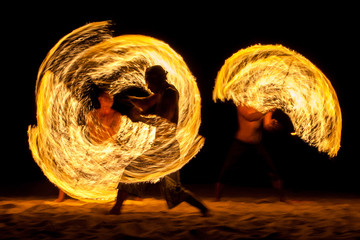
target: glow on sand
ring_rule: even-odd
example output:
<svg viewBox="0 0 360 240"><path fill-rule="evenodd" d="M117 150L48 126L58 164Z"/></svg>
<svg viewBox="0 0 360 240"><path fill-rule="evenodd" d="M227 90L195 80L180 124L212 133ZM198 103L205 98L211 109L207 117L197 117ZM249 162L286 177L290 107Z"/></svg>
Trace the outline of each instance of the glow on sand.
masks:
<svg viewBox="0 0 360 240"><path fill-rule="evenodd" d="M213 94L214 102L218 99L222 101L227 100L231 100L237 105L243 104L254 108L264 113L273 108L278 108L285 112L290 118L294 126L296 135L312 146L315 146L320 152L327 152L330 157L335 156L340 148L342 121L340 106L335 92L330 82L324 74L311 62L301 55L280 45L255 45L239 51L226 60L220 71L218 73Z"/></svg>
<svg viewBox="0 0 360 240"><path fill-rule="evenodd" d="M36 91L37 115L37 126L29 126L28 132L30 148L35 160L49 180L73 197L87 201L103 202L115 200L117 183L156 182L160 178L183 167L190 159L194 157L203 145L204 139L199 135L201 100L195 79L180 55L163 42L147 36L137 35L125 35L114 37L109 29L110 22L99 22L89 24L75 30L61 39L50 51L39 69ZM155 65L161 65L167 72L168 81L176 87L179 92L179 121L174 135L175 125L157 116L151 116L153 124L149 125L142 122L133 122L123 114L117 133L107 140L96 144L90 140L86 123L86 116L92 109L90 93L92 84L101 86L114 95L133 86L149 91L146 86L144 76L146 68ZM138 164L131 171L125 170L127 165ZM150 148L155 141L155 131L157 148Z"/></svg>

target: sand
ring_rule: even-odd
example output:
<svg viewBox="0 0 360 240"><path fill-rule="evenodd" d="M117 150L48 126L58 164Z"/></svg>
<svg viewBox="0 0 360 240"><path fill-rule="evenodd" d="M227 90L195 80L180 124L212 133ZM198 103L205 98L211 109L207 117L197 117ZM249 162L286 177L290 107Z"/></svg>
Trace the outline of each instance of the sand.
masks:
<svg viewBox="0 0 360 240"><path fill-rule="evenodd" d="M112 203L99 204L82 202L68 197L62 204L52 201L57 196L0 197L0 239L360 239L360 196L345 194L304 193L290 194L291 199L295 200L288 203L279 202L270 192L257 189L236 189L230 193L226 191L222 201L218 202L213 201L210 192L211 186L198 186L191 189L199 195L211 211L212 217L202 217L196 209L184 203L173 209L167 209L165 201L158 197L145 198L141 201L127 200L123 208L122 214L118 216L107 215Z"/></svg>

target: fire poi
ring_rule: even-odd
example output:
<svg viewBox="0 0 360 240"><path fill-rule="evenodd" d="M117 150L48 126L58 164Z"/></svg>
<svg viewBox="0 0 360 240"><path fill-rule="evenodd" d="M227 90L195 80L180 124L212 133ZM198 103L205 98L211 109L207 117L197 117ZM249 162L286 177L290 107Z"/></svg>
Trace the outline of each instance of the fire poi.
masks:
<svg viewBox="0 0 360 240"><path fill-rule="evenodd" d="M231 100L237 105L242 104L256 109L264 113L274 108L280 109L289 116L293 124L295 130L295 134L310 145L315 147L321 152L325 152L331 157L336 155L340 147L342 120L341 111L335 90L326 76L313 64L307 59L298 53L280 45L255 45L239 51L226 60L220 71L218 73L213 94L214 101L219 100Z"/></svg>
<svg viewBox="0 0 360 240"><path fill-rule="evenodd" d="M36 162L50 181L75 198L87 201L104 202L115 200L117 183L156 182L160 178L181 168L194 157L203 145L204 140L199 134L201 101L195 78L180 55L164 42L151 37L139 35L124 35L113 37L109 22L94 22L86 25L75 30L64 37L51 49L39 69L36 88L37 126L29 126L28 132L30 149ZM91 94L93 86L100 86L110 94L115 96L132 87L138 88L150 93L145 84L144 73L147 68L154 65L160 65L168 72L167 79L179 91L179 119L175 136L166 134L175 125L157 116L152 116L154 124L150 125L142 122L133 122L126 115L122 115L117 132L106 140L95 143L89 137L86 116L94 108ZM125 167L141 160L141 168L132 168L131 178L123 177ZM149 153L156 133L164 133L161 138L163 145ZM178 141L180 155L172 147L174 141ZM147 150L146 156L141 155Z"/></svg>

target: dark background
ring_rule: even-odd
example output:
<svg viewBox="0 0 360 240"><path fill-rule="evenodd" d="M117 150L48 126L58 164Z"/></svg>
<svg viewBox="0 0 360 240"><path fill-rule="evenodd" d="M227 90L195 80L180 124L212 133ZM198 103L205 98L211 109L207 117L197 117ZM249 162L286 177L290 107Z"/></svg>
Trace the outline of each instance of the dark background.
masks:
<svg viewBox="0 0 360 240"><path fill-rule="evenodd" d="M355 10L358 6L344 5L317 5L307 4L287 6L273 3L236 4L218 3L202 5L194 5L182 2L165 5L138 2L131 4L120 3L114 4L104 1L97 5L87 4L56 3L51 7L33 4L4 7L1 38L3 63L2 76L3 87L2 96L3 108L2 114L3 143L0 169L1 179L0 186L20 186L26 183L48 181L32 158L27 141L27 126L36 124L36 112L34 91L38 68L48 52L60 38L73 30L90 22L108 20L114 20L118 34L139 34L152 36L167 43L182 56L197 80L202 98L202 123L200 132L206 139L205 145L198 155L182 169L182 182L187 183L214 183L224 160L226 152L236 128L236 114L234 106L230 103L212 103L212 92L215 78L225 60L240 49L257 43L268 44L281 44L302 54L322 70L332 83L337 93L342 111L343 122L342 145L337 157L331 160L324 154L319 153L295 137L290 137L288 133L266 134L264 138L284 178L286 187L290 189L309 189L339 191L360 191L358 144L357 104L358 70L358 20ZM246 162L240 164L238 174L233 179L233 183L244 186L271 186L265 174L257 164Z"/></svg>

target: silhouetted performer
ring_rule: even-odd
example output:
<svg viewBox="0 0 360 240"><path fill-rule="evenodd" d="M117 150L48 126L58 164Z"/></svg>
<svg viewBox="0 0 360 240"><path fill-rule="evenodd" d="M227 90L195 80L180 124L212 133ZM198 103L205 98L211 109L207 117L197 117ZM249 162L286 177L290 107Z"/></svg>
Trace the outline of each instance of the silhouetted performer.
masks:
<svg viewBox="0 0 360 240"><path fill-rule="evenodd" d="M140 115L154 114L177 125L178 121L178 103L179 95L177 89L166 81L166 76L167 72L160 66L156 65L147 69L145 75L145 79L149 89L151 90L153 94L147 97L135 98L131 98L131 102L134 104L134 108L130 112L129 117L134 121L142 121L147 122ZM181 185L179 171L178 171L162 178L159 183L160 189L166 200L169 208L172 208L184 201L199 209L204 217L208 214L208 210L191 192L187 190ZM149 183L144 183L124 184L120 183L118 186L118 191L115 205L114 205L109 214L120 214L123 203L129 195L141 196L145 190ZM162 143L156 140L162 132L156 131L155 141L152 145L152 148L156 148L157 146L161 146ZM133 168L137 168L131 164L125 168L124 174ZM178 155L180 150L177 141L175 141L176 146L178 149ZM176 129L169 133L174 136Z"/></svg>
<svg viewBox="0 0 360 240"><path fill-rule="evenodd" d="M215 195L217 201L219 201L221 197L227 175L230 171L237 163L241 159L249 153L254 155L258 154L266 161L267 171L272 183L273 187L279 191L281 202L284 198L282 191L282 181L276 169L270 156L262 144L262 133L263 129L270 131L278 129L280 126L277 120L272 118L273 111L268 112L264 115L253 108L240 105L237 107L238 125L238 129L232 144L229 150L224 164L219 176L218 181L216 184Z"/></svg>

